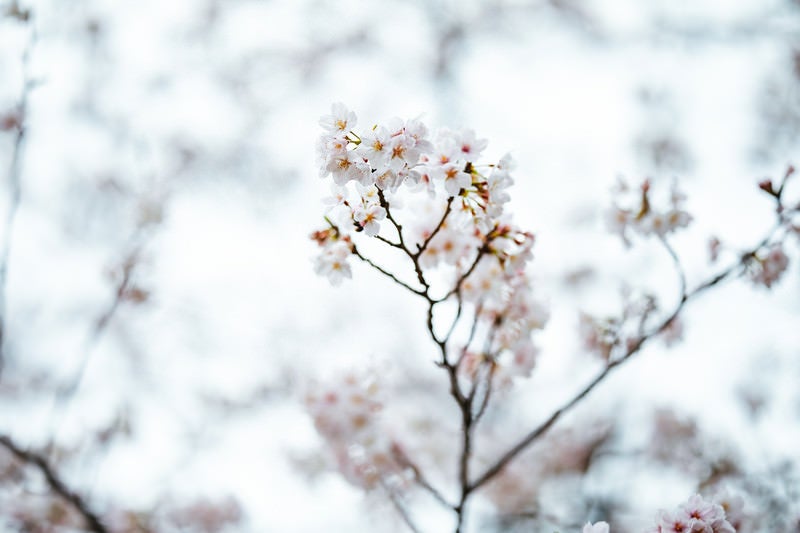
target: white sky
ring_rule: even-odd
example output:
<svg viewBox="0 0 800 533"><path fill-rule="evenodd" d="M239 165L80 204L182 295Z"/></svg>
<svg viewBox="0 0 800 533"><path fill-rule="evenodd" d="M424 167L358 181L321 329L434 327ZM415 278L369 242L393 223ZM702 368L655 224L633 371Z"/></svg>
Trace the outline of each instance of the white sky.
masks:
<svg viewBox="0 0 800 533"><path fill-rule="evenodd" d="M755 191L756 180L779 175L797 157L800 141L777 139L766 156L758 156L770 130L760 121L765 87L772 85L800 116L800 81L792 79L788 39L800 34L800 10L786 1L576 1L593 19L588 28L540 2L408 2L189 0L33 2L38 34L31 70L42 83L31 96L30 135L25 148L22 202L14 234L8 288L8 347L18 376L43 371L66 379L78 367L92 325L114 294L107 274L141 238L144 252L135 278L153 297L141 306L124 306L94 346L81 389L59 424L58 439L79 447L86 433L128 405L138 434L98 458L83 458L64 473L77 487L88 488L103 506L107 497L144 507L164 493L234 493L245 505L253 532L371 531L386 526L380 512L365 512L363 496L332 474L309 485L286 458L319 444L298 400L302 378L353 365L382 364L421 368L433 357L419 307L364 268L354 268L354 280L336 289L312 274L310 231L319 226L328 184L318 179L313 154L318 118L337 100L356 110L363 124L422 114L431 126L469 126L490 140L488 156L511 152L518 161L511 208L518 223L538 233L532 273L553 313L539 370L528 390L536 400L533 421L596 371L595 363L577 352L577 311L614 311L620 282L652 288L669 299L678 286L667 255L650 245L629 253L603 229L602 213L617 175L637 181L646 175L665 185L677 171L656 167L636 149L638 139L667 134L688 148L689 164L678 174L697 224L675 242L693 284L710 273L704 243L711 233L742 248L752 245L770 223L769 203ZM669 353L654 345L589 398L599 410L615 408L635 422L637 405L674 405L703 420L713 433L742 445L755 458L788 456L797 462L800 284L796 263L773 293L736 281L688 308L686 341ZM34 393L0 407L0 430L34 443L52 435L52 401ZM0 21L0 111L13 104L20 87L19 61L26 34L9 21ZM755 427L734 407L733 390L753 374L776 398L766 417ZM198 395L225 395L241 402L266 385L278 396L234 416L219 414L198 400ZM449 76L433 78L437 40L453 21L463 22L464 40L453 49ZM164 220L149 234L134 236L141 202L163 202ZM572 291L563 284L564 272L591 265L598 270L592 286ZM642 502L643 525L657 508L686 498L678 490L674 500ZM94 44L85 31L89 20L100 24ZM658 104L650 110L638 95L654 93ZM0 159L9 157L8 136L0 136Z"/></svg>

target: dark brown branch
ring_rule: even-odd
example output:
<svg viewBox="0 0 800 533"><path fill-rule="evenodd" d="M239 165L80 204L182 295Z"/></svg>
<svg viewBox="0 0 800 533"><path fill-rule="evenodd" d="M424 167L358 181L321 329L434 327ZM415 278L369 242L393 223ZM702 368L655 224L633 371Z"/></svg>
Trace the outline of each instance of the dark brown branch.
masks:
<svg viewBox="0 0 800 533"><path fill-rule="evenodd" d="M352 251L353 254L379 272L390 278L396 283L417 295L426 296L425 292L414 288L404 282L391 273L375 263L370 259L360 253L354 244Z"/></svg>
<svg viewBox="0 0 800 533"><path fill-rule="evenodd" d="M461 287L466 279L471 275L483 257L489 250L489 244L492 240L488 238L485 243L477 250L477 254L475 259L468 269L460 276L451 290L442 297L433 302L438 303L446 300L452 296L460 293Z"/></svg>
<svg viewBox="0 0 800 533"><path fill-rule="evenodd" d="M50 488L73 507L83 518L89 530L98 533L109 533L102 523L98 515L94 513L80 495L68 488L66 484L60 479L51 466L42 456L29 451L24 450L12 441L10 437L0 434L0 444L4 447L20 461L33 465L41 472Z"/></svg>
<svg viewBox="0 0 800 533"><path fill-rule="evenodd" d="M379 202L386 212L386 218L391 222L398 234L399 246L407 252L410 253L410 252L405 243L404 237L402 231L402 227L393 216L391 212L389 203L386 199L384 194L382 190L378 189Z"/></svg>
<svg viewBox="0 0 800 533"><path fill-rule="evenodd" d="M376 239L385 243L392 247L397 248L402 250L403 248L401 244L400 243L396 243L386 238L379 235L374 236Z"/></svg>
<svg viewBox="0 0 800 533"><path fill-rule="evenodd" d="M419 258L419 257L427 248L429 244L432 240L444 226L447 219L452 209L452 203L455 197L449 197L447 203L445 211L442 217L437 225L428 237L424 240L422 244L418 246L417 252L414 255L415 258Z"/></svg>
<svg viewBox="0 0 800 533"><path fill-rule="evenodd" d="M398 234L399 248L411 259L419 282L424 286L424 297L430 301L428 294L430 286L424 275L418 260L418 256L411 252L405 242L402 230L402 225L398 223L391 213L390 206L384 195L383 191L379 189L378 194L381 207L385 209L387 218L395 228Z"/></svg>

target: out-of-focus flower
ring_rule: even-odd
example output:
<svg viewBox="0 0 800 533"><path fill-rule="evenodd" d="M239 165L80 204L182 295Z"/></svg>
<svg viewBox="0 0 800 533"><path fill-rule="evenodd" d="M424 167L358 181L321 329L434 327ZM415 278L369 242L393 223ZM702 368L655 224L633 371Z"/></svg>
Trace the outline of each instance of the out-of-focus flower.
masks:
<svg viewBox="0 0 800 533"><path fill-rule="evenodd" d="M588 522L583 528L582 533L609 533L609 526L606 522L602 521L601 522L597 522L593 524Z"/></svg>
<svg viewBox="0 0 800 533"><path fill-rule="evenodd" d="M751 279L754 283L759 284L769 288L780 279L788 267L789 259L785 253L781 244L772 245L764 256L758 255L754 256L748 264L748 271Z"/></svg>

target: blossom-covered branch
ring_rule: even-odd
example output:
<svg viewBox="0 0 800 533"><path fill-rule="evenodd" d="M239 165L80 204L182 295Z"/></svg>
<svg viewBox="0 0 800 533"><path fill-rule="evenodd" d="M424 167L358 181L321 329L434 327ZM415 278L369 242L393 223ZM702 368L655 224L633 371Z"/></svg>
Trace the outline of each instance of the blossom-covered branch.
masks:
<svg viewBox="0 0 800 533"><path fill-rule="evenodd" d="M791 169L777 188L770 183L760 186L776 200L777 225L753 248L737 255L731 265L689 290L683 264L669 240L671 234L689 225L692 218L684 208L685 196L674 186L665 204L658 201L648 180L636 189L621 183L608 222L629 246L634 235L657 237L673 261L680 282L677 302L672 310L661 314L654 296L630 305L622 318L603 321L585 316L588 346L601 352L606 362L602 371L569 400L492 462L476 478L472 473L476 430L498 389L505 389L532 373L538 352L532 335L547 323L548 312L534 297L528 270L535 236L515 226L504 208L509 199L511 157L484 164L480 158L488 143L470 130L442 130L432 138L422 121L398 119L357 132L355 114L339 103L319 122L325 131L317 145L322 177L333 177L333 195L328 200L327 227L311 235L322 249L314 268L335 284L353 276L348 259L353 256L427 302L426 327L439 352L434 363L444 370L460 417L460 445L455 472L458 495L452 505L403 451L402 437L387 434L379 415L386 399L377 395L378 385L373 379L349 373L345 380L346 386L310 394L307 402L318 429L335 451L340 472L363 488L384 488L407 524L415 529L407 508L398 501L395 489L415 482L455 514L455 533L463 531L468 501L477 490L493 480L615 370L638 353L652 339L679 328L679 316L686 305L704 292L739 274L748 273L753 280L770 288L787 266L781 247L785 236L798 230L794 219L800 208L784 204L783 193ZM407 257L412 273L404 275L384 267L363 253L355 240L365 237ZM440 325L440 307L451 309L443 334ZM607 523L589 524L583 531L608 531ZM725 523L715 508L713 512L717 525ZM689 500L699 514L701 505Z"/></svg>

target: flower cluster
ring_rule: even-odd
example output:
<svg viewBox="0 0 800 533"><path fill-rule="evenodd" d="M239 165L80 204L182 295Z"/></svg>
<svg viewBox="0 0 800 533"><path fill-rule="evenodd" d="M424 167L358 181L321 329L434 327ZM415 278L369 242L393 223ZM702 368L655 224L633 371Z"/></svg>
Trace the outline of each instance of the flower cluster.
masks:
<svg viewBox="0 0 800 533"><path fill-rule="evenodd" d="M306 395L305 403L318 431L326 440L333 453L337 468L348 481L364 489L373 489L388 478L396 481L401 479L402 469L395 460L392 451L393 444L379 423L378 416L383 404L380 398L380 388L372 377L350 373L331 383L316 387Z"/></svg>
<svg viewBox="0 0 800 533"><path fill-rule="evenodd" d="M394 119L386 125L375 125L366 132L355 132L356 115L340 104L334 104L331 113L319 120L324 132L317 143L321 175L333 179L333 195L328 199L327 228L311 235L323 250L314 263L317 273L327 276L334 285L352 274L347 258L356 253L355 238L358 233L377 238L390 246L404 250L420 276L439 267L445 267L452 289L449 293L475 308L475 323L490 341L476 351L468 344L460 348L459 371L462 376L475 378L478 370L490 366L495 377L507 383L513 376L529 376L534 366L537 350L531 339L532 332L543 327L548 317L546 309L535 300L526 267L532 255L533 235L514 226L503 210L510 197L507 190L512 184L513 160L507 155L494 163L482 164L478 160L489 143L470 130L443 129L430 138L427 127L420 121ZM405 230L395 217L396 212L408 206L415 217ZM383 233L381 226L388 221L394 230Z"/></svg>
<svg viewBox="0 0 800 533"><path fill-rule="evenodd" d="M789 259L780 243L776 243L766 250L766 254L755 254L747 264L749 276L753 282L769 288L779 280L788 267Z"/></svg>
<svg viewBox="0 0 800 533"><path fill-rule="evenodd" d="M659 303L655 296L648 294L634 294L626 287L622 289L623 306L620 316L596 316L585 312L580 314L579 323L579 332L585 348L591 353L597 355L605 361L611 361L619 357L624 357L627 352L638 343L644 332L644 327L650 318L659 311ZM675 316L661 332L661 338L668 346L681 339L683 327L679 318Z"/></svg>
<svg viewBox="0 0 800 533"><path fill-rule="evenodd" d="M536 299L527 268L532 256L534 235L515 226L506 212L513 163L509 155L486 164L480 159L488 144L471 130L444 129L432 134L420 119L395 119L357 131L357 115L341 104L334 104L330 113L319 120L324 131L316 145L321 178L331 178L332 195L327 200L326 227L311 234L322 250L315 260L315 270L335 284L353 275L348 260L355 257L428 303L427 328L440 353L436 364L448 374L451 394L461 412L463 439L459 473L462 495L461 504L453 505L426 481L387 429L387 421L378 415L384 406L374 379L352 373L329 385L318 387L307 395L306 404L317 428L333 452L338 470L353 484L365 489L384 488L394 494L413 480L458 514L460 525L469 492L485 485L484 495L503 513L524 513L538 501L544 480L587 473L596 451L610 436L610 427L600 424L578 435L549 432L542 441L551 445L520 454L540 433L533 433L499 460L477 454L475 427L487 411L493 385L507 385L517 377L529 377L538 355L532 336L548 319L548 311ZM692 222L683 197L674 184L662 203L647 181L635 189L620 181L608 222L628 245L631 232L660 238L680 270L683 295L679 308L653 329L660 308L654 295L625 293L622 315L608 318L583 315L580 326L585 345L610 364L621 362L657 334L668 344L680 338L683 326L677 313L690 297L678 257L666 237ZM661 511L652 533L733 533L737 502L729 500L726 507L695 496L674 512ZM769 287L785 271L788 262L781 247L766 238L758 249L740 258L753 279ZM407 261L406 275L383 266L371 254L382 247ZM470 486L470 459L484 459L486 471ZM610 533L607 522L587 523L582 533ZM447 319L435 311L441 303L451 309ZM767 190L780 202L783 187ZM724 278L726 274L700 286L706 289ZM712 257L719 255L720 243L711 246ZM503 468L515 456L518 468ZM595 381L576 400L593 388Z"/></svg>
<svg viewBox="0 0 800 533"><path fill-rule="evenodd" d="M662 237L677 230L688 226L692 219L691 215L684 209L686 196L679 191L674 182L665 208L660 208L655 205L652 198L651 184L649 180L645 180L637 190L632 188L624 181L620 180L614 190L615 198L614 204L607 216L607 221L611 231L620 235L627 246L630 244L628 233L630 229L642 235L654 235Z"/></svg>
<svg viewBox="0 0 800 533"><path fill-rule="evenodd" d="M725 510L720 504L704 500L701 496L696 494L685 503L680 505L677 510L671 511L660 510L656 525L647 532L651 533L736 533L735 529L727 519Z"/></svg>
<svg viewBox="0 0 800 533"><path fill-rule="evenodd" d="M397 245L415 244L419 267L430 270L442 263L465 270L470 266L471 254L493 241L491 251L503 261L508 254L503 248L514 247L522 234L503 219L504 206L510 198L507 191L513 180L510 175L513 165L510 155L490 164L479 165L478 160L489 142L467 129L457 131L444 129L431 138L427 126L418 119L392 119L385 125L376 125L364 132L353 131L357 121L356 115L341 104L334 104L330 115L323 116L319 122L324 131L316 145L321 177L332 177L334 195L329 199L328 222L334 233L316 232L313 237L324 248L315 269L336 284L351 273L346 261L352 232L363 233L370 237L381 236L381 227L391 215L390 208L401 209L403 193L427 193L413 205L424 212L417 217L416 231Z"/></svg>
<svg viewBox="0 0 800 533"><path fill-rule="evenodd" d="M348 236L341 236L337 228L333 227L324 230L317 231L312 234L312 238L323 248L323 252L315 258L314 269L317 274L326 276L333 285L339 285L344 278L350 278L352 275L350 266L347 260L352 252L352 242Z"/></svg>

